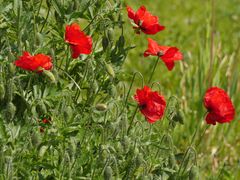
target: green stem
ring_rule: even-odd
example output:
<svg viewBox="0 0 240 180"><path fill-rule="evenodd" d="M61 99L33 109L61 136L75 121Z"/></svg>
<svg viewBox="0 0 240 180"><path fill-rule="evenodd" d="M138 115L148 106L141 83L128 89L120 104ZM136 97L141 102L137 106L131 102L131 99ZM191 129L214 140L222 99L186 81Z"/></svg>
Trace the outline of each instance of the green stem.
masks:
<svg viewBox="0 0 240 180"><path fill-rule="evenodd" d="M200 137L199 141L196 145L196 147L198 147L202 141L203 137L205 134L207 130L210 126L211 125L207 125L203 131L203 132Z"/></svg>
<svg viewBox="0 0 240 180"><path fill-rule="evenodd" d="M68 72L68 68L70 64L69 52L69 48L68 47L66 59L65 71Z"/></svg>
<svg viewBox="0 0 240 180"><path fill-rule="evenodd" d="M183 166L183 164L187 156L189 151L193 149L192 146L189 146L186 151L185 150L184 156L180 165L180 169L179 167L177 174L177 177L179 177L181 170Z"/></svg>
<svg viewBox="0 0 240 180"><path fill-rule="evenodd" d="M148 81L148 84L151 82L152 78L157 66L159 59L159 58L158 56L153 67L150 77Z"/></svg>
<svg viewBox="0 0 240 180"><path fill-rule="evenodd" d="M134 119L136 115L138 109L138 105L135 109L134 113L130 122L130 124L127 131L127 136L129 134L133 124Z"/></svg>
<svg viewBox="0 0 240 180"><path fill-rule="evenodd" d="M40 3L37 13L37 18L39 15L42 4L43 0L41 0Z"/></svg>
<svg viewBox="0 0 240 180"><path fill-rule="evenodd" d="M49 16L50 11L50 7L49 6L47 13L47 14L42 27L40 31L40 34L42 32L45 25Z"/></svg>
<svg viewBox="0 0 240 180"><path fill-rule="evenodd" d="M82 88L82 85L88 73L89 61L88 62L87 60L86 65L83 77L81 80L80 84L80 88ZM76 92L75 96L74 97L75 101L77 102L78 99L80 95L81 91L81 89L78 89Z"/></svg>

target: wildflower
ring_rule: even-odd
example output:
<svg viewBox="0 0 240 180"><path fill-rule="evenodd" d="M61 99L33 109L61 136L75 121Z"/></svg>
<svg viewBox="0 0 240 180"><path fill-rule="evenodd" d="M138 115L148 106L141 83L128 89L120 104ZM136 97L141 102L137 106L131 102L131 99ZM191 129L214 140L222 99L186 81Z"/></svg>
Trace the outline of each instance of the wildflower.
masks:
<svg viewBox="0 0 240 180"><path fill-rule="evenodd" d="M145 6L141 6L135 13L131 7L127 6L128 16L128 17L134 21L134 25L133 27L138 35L139 33L140 35L140 30L146 34L156 34L156 33L165 29L165 27L159 24L158 19L158 17L151 14L146 10Z"/></svg>
<svg viewBox="0 0 240 180"><path fill-rule="evenodd" d="M51 120L46 118L43 118L40 122L40 132L43 133L45 129L44 128L51 123Z"/></svg>
<svg viewBox="0 0 240 180"><path fill-rule="evenodd" d="M205 120L206 120L207 124L211 124L215 125L217 121L219 123L224 123L232 121L234 119L235 111L233 103L232 103L230 98L224 90L217 87L210 87L206 92L204 98L204 106L207 108L208 112L208 113Z"/></svg>
<svg viewBox="0 0 240 180"><path fill-rule="evenodd" d="M51 57L44 54L39 54L32 56L29 52L25 51L22 56L20 56L18 60L15 61L15 65L25 70L38 72L38 73L43 71L43 69L48 70L50 70L52 67L53 66Z"/></svg>
<svg viewBox="0 0 240 180"><path fill-rule="evenodd" d="M80 54L90 54L92 51L92 39L90 36L84 35L86 34L82 31L81 30L78 24L74 23L70 24L72 25L67 25L66 27L65 38L65 42L66 42L71 45L70 46L72 51L72 58L78 58Z"/></svg>
<svg viewBox="0 0 240 180"><path fill-rule="evenodd" d="M142 89L137 89L136 93L134 97L136 101L137 101L141 112L146 118L149 123L153 123L156 121L161 119L164 113L166 106L166 102L164 97L160 95L157 91L152 91L148 86L144 86L144 88Z"/></svg>
<svg viewBox="0 0 240 180"><path fill-rule="evenodd" d="M179 50L179 49L175 47L165 46L158 45L156 41L155 41L150 38L148 38L148 48L144 53L144 57L146 57L150 55L157 56L161 58L167 67L170 72L173 69L174 65L174 61L182 60L183 59L183 55L182 54Z"/></svg>

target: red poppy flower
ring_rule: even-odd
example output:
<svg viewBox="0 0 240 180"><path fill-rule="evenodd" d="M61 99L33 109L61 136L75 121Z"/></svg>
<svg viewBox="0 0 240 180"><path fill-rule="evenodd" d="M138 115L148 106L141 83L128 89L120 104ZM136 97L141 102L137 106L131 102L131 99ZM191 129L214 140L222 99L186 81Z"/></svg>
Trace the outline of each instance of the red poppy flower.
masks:
<svg viewBox="0 0 240 180"><path fill-rule="evenodd" d="M148 38L148 49L144 52L144 56L146 57L150 55L157 56L159 56L163 61L167 67L170 72L173 69L174 65L174 61L182 60L183 59L183 55L182 54L179 50L179 49L175 47L165 46L158 45L156 41L155 41L150 38Z"/></svg>
<svg viewBox="0 0 240 180"><path fill-rule="evenodd" d="M49 123L50 125L50 120L45 118L41 120L40 123L40 132L44 132L45 129L43 128L46 127Z"/></svg>
<svg viewBox="0 0 240 180"><path fill-rule="evenodd" d="M215 125L217 121L219 123L224 123L232 121L234 119L235 111L235 110L230 98L225 91L217 87L212 87L207 90L205 95L204 98L204 106L207 108L208 112L206 119L207 124L211 124Z"/></svg>
<svg viewBox="0 0 240 180"><path fill-rule="evenodd" d="M44 124L49 124L50 122L51 121L47 119L43 119L42 122Z"/></svg>
<svg viewBox="0 0 240 180"><path fill-rule="evenodd" d="M158 17L151 14L146 10L145 6L141 6L135 13L131 7L127 6L128 16L128 17L134 21L134 27L133 27L136 31L137 34L140 34L140 30L146 34L156 34L156 33L165 29L165 27L160 25L158 21Z"/></svg>
<svg viewBox="0 0 240 180"><path fill-rule="evenodd" d="M25 70L31 71L42 72L42 69L49 70L51 69L53 65L52 62L51 57L43 54L38 54L33 56L28 52L24 51L22 56L20 56L18 60L15 61L15 65Z"/></svg>
<svg viewBox="0 0 240 180"><path fill-rule="evenodd" d="M161 119L164 113L166 106L166 102L163 96L162 96L156 91L152 91L148 86L144 86L144 88L142 89L137 89L136 93L134 97L136 101L137 101L141 112L146 118L149 123L153 123L156 121Z"/></svg>
<svg viewBox="0 0 240 180"><path fill-rule="evenodd" d="M67 25L66 27L65 38L65 42L69 43L72 50L72 58L78 58L80 54L90 54L92 51L92 39L90 36L84 35L86 34L82 31L81 30L78 24L74 23L70 24L72 25Z"/></svg>

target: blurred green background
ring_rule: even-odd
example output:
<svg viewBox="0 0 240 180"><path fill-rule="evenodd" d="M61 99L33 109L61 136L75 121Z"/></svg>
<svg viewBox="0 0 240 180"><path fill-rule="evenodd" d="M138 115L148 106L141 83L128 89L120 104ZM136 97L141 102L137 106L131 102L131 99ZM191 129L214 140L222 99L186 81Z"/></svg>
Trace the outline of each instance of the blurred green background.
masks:
<svg viewBox="0 0 240 180"><path fill-rule="evenodd" d="M129 53L125 66L128 72L132 73L138 71L142 73L146 82L151 72L151 68L154 62L156 57L150 57L144 58L143 53L147 48L148 43L146 38L150 37L162 45L175 46L179 48L184 54L184 61L175 63L175 67L172 71L168 71L163 62L159 62L153 80L160 83L162 92L167 98L171 95L176 95L181 101L181 106L185 115L185 125L177 127L177 131L174 131L174 142L177 147L184 149L189 145L196 128L200 129L197 135L197 144L196 148L199 155L199 163L201 167L201 175L208 175L208 178L218 177L222 179L234 179L240 176L240 169L239 158L240 148L239 121L240 98L239 94L240 88L239 71L240 65L239 61L240 35L240 0L223 0L219 1L215 0L159 0L155 1L151 0L142 0L134 1L126 0L124 5L129 5L136 11L141 5L145 5L148 11L159 17L159 22L167 28L155 35L135 34L132 28L125 9L123 11L126 24L125 25L124 33L129 44L136 45L136 48ZM230 95L235 104L236 112L235 120L228 124L218 124L207 129L205 134L201 139L200 137L206 128L204 120L206 111L203 106L202 100L205 90L211 86L217 86L226 90ZM134 83L135 89L141 85L141 81L137 78Z"/></svg>

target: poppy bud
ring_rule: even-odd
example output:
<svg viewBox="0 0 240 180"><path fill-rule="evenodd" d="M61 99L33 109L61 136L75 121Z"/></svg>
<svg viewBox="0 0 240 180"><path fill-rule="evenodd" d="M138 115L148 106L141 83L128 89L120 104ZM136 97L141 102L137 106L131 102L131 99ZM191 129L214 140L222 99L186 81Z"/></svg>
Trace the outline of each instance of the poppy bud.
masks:
<svg viewBox="0 0 240 180"><path fill-rule="evenodd" d="M104 171L104 180L111 180L112 178L112 172L113 174L112 169L110 166L107 166Z"/></svg>
<svg viewBox="0 0 240 180"><path fill-rule="evenodd" d="M96 105L95 108L99 111L103 111L107 110L107 105L105 104L100 103Z"/></svg>
<svg viewBox="0 0 240 180"><path fill-rule="evenodd" d="M9 102L6 107L5 112L5 119L12 120L14 117L16 112L16 108L14 104L11 102Z"/></svg>
<svg viewBox="0 0 240 180"><path fill-rule="evenodd" d="M102 39L102 44L103 50L107 50L105 49L107 48L109 43L107 37L105 35Z"/></svg>
<svg viewBox="0 0 240 180"><path fill-rule="evenodd" d="M95 94L96 93L97 93L99 88L98 83L96 80L95 81L91 83L92 88Z"/></svg>
<svg viewBox="0 0 240 180"><path fill-rule="evenodd" d="M4 99L5 95L5 89L3 84L0 84L0 101L2 101Z"/></svg>
<svg viewBox="0 0 240 180"><path fill-rule="evenodd" d="M183 119L184 119L184 115L182 110L178 110L174 115L172 119L174 120L172 121L178 122L182 124L184 124Z"/></svg>
<svg viewBox="0 0 240 180"><path fill-rule="evenodd" d="M38 153L39 157L44 157L44 155L46 152L48 148L48 146L43 146L45 145L41 146L39 150L39 155Z"/></svg>
<svg viewBox="0 0 240 180"><path fill-rule="evenodd" d="M111 29L108 29L107 34L108 39L110 42L111 44L114 40L114 32L113 28L109 28Z"/></svg>
<svg viewBox="0 0 240 180"><path fill-rule="evenodd" d="M105 163L109 155L107 151L106 150L102 150L102 152L100 152L100 156L99 157L101 161L101 163Z"/></svg>
<svg viewBox="0 0 240 180"><path fill-rule="evenodd" d="M111 65L106 63L105 66L107 71L110 76L114 78L115 77L115 73Z"/></svg>
<svg viewBox="0 0 240 180"><path fill-rule="evenodd" d="M189 180L198 180L199 178L199 170L197 166L195 165L193 165L190 170L189 173Z"/></svg>
<svg viewBox="0 0 240 180"><path fill-rule="evenodd" d="M56 83L56 80L52 72L51 72L47 70L44 70L43 68L43 74L47 76L52 83Z"/></svg>
<svg viewBox="0 0 240 180"><path fill-rule="evenodd" d="M118 43L119 48L123 48L125 44L125 39L123 35L122 34L119 38Z"/></svg>
<svg viewBox="0 0 240 180"><path fill-rule="evenodd" d="M15 71L15 67L13 63L9 63L8 66L9 73L12 75L14 75Z"/></svg>

